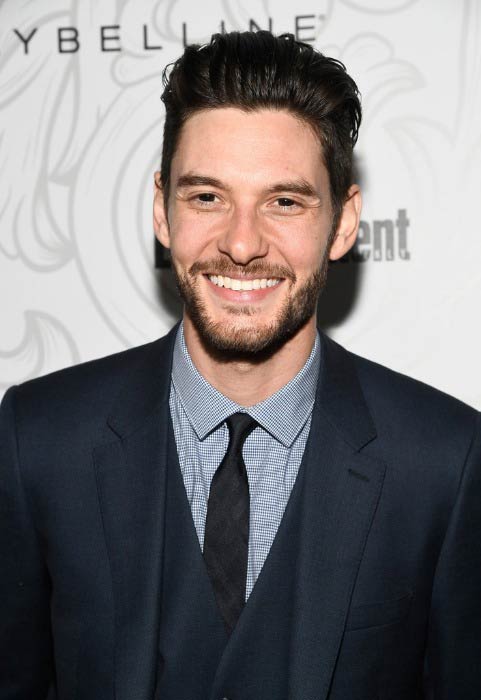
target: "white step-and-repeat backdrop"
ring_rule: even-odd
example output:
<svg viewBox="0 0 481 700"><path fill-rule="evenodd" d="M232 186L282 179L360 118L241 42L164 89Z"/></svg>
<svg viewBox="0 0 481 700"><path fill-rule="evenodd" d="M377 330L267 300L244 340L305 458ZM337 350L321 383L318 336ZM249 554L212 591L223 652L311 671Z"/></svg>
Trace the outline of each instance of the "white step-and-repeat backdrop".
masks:
<svg viewBox="0 0 481 700"><path fill-rule="evenodd" d="M357 151L357 172L365 197L358 245L348 259L333 266L320 309L320 322L331 336L354 351L434 385L481 409L480 357L481 245L480 202L481 166L481 3L476 0L217 0L195 3L189 0L0 0L0 292L1 296L0 393L10 384L153 339L165 333L180 315L180 305L161 249L155 250L151 216L152 174L159 164L163 122L161 72L191 42L206 42L213 32L267 27L276 33L288 31L343 61L357 82L363 97L364 121Z"/></svg>

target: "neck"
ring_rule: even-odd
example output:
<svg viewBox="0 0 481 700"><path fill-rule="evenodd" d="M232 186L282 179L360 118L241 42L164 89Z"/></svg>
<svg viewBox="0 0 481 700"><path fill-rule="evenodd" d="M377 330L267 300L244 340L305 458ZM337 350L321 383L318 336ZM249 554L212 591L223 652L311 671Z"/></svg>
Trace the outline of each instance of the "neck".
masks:
<svg viewBox="0 0 481 700"><path fill-rule="evenodd" d="M315 341L316 331L316 320L315 316L294 336L282 346L271 356L260 362L250 362L246 360L228 360L216 358L207 348L189 318L184 314L184 337L189 354L195 366L201 375L222 394L243 407L248 407L263 401L287 384L300 370L308 359Z"/></svg>

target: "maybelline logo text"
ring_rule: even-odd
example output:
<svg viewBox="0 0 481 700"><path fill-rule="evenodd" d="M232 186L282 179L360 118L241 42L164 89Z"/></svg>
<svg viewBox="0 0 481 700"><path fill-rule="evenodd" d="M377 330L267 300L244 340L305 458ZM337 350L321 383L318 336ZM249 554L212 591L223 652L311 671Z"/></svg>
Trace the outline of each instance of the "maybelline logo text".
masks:
<svg viewBox="0 0 481 700"><path fill-rule="evenodd" d="M325 19L325 14L301 14L293 16L291 27L283 27L282 31L292 32L297 40L305 42L314 42L321 26ZM58 26L56 30L55 45L59 54L75 54L82 48L82 29L77 26ZM122 26L118 24L100 25L98 29L99 34L98 46L99 52L122 52ZM139 46L145 51L160 51L163 47L147 24L141 24L139 28ZM12 30L23 47L24 54L33 55L35 46L35 37L39 29L35 27L27 31L14 28ZM262 24L251 18L246 23L245 30L256 31L267 28L270 32L281 33L274 25L273 19L269 17L267 22ZM189 38L189 28L187 22L182 22L180 26L183 46L186 46L193 41ZM212 32L219 31L223 33L229 31L224 19L216 24L212 22Z"/></svg>

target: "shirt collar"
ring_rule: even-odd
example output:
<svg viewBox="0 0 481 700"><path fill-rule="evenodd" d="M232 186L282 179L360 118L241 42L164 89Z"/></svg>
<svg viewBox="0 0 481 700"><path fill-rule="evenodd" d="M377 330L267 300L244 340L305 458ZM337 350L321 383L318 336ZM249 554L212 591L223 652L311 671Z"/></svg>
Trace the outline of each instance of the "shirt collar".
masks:
<svg viewBox="0 0 481 700"><path fill-rule="evenodd" d="M311 414L314 403L320 364L320 342L318 332L310 355L303 367L291 381L265 400L246 409L219 392L199 373L192 361L188 352L181 323L176 338L173 355L172 374L173 387L198 438L202 440L229 416L236 412L248 412L265 430L286 447L290 447Z"/></svg>

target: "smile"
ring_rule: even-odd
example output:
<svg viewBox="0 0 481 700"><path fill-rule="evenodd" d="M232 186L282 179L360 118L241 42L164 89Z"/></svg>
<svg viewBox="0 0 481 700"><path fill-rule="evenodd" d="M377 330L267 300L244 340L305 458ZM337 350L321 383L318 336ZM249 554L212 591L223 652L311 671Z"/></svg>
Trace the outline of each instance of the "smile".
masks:
<svg viewBox="0 0 481 700"><path fill-rule="evenodd" d="M208 275L208 279L216 286L234 290L235 291L249 291L277 286L282 280L275 278L260 278L245 280L236 279L225 276Z"/></svg>

